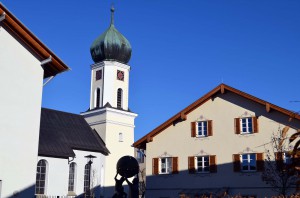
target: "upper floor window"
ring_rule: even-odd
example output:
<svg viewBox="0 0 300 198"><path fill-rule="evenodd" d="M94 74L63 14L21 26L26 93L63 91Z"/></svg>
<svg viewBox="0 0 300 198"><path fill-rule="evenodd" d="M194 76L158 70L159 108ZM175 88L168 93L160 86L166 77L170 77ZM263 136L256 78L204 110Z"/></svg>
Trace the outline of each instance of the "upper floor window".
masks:
<svg viewBox="0 0 300 198"><path fill-rule="evenodd" d="M257 118L255 117L245 117L241 118L235 118L235 130L236 134L246 134L257 133L258 131L258 125Z"/></svg>
<svg viewBox="0 0 300 198"><path fill-rule="evenodd" d="M47 161L45 160L39 160L37 166L36 180L35 193L38 194L45 194L46 181L47 175Z"/></svg>
<svg viewBox="0 0 300 198"><path fill-rule="evenodd" d="M178 172L178 157L163 157L159 158L153 158L153 171L152 169L153 174L157 175L158 174L177 174Z"/></svg>
<svg viewBox="0 0 300 198"><path fill-rule="evenodd" d="M191 122L191 136L194 137L204 137L211 136L213 135L212 128L212 120L208 120L206 121L201 121L195 122Z"/></svg>
<svg viewBox="0 0 300 198"><path fill-rule="evenodd" d="M73 191L74 193L75 189L75 179L76 167L76 163L72 162L69 166L69 176L68 187L68 191Z"/></svg>
<svg viewBox="0 0 300 198"><path fill-rule="evenodd" d="M233 156L234 164L233 162L234 167L233 167L235 172L247 172L262 171L264 170L264 166L263 153L247 153L245 154L234 154Z"/></svg>
<svg viewBox="0 0 300 198"><path fill-rule="evenodd" d="M97 72L96 70L96 73L95 77L96 81L102 79L102 70L98 70Z"/></svg>
<svg viewBox="0 0 300 198"><path fill-rule="evenodd" d="M144 163L144 151L141 149L137 150L137 154L136 152L137 156L137 161L140 163Z"/></svg>
<svg viewBox="0 0 300 198"><path fill-rule="evenodd" d="M119 133L119 142L123 142L123 133Z"/></svg>
<svg viewBox="0 0 300 198"><path fill-rule="evenodd" d="M122 108L122 103L123 91L120 87L117 92L117 108Z"/></svg>
<svg viewBox="0 0 300 198"><path fill-rule="evenodd" d="M88 163L85 165L84 176L84 193L88 192L90 189L90 181L91 169L91 165L92 164Z"/></svg>
<svg viewBox="0 0 300 198"><path fill-rule="evenodd" d="M188 170L189 168L189 173L212 173L217 172L216 157L215 155L210 155L206 156L192 156L188 158L188 163L189 165Z"/></svg>

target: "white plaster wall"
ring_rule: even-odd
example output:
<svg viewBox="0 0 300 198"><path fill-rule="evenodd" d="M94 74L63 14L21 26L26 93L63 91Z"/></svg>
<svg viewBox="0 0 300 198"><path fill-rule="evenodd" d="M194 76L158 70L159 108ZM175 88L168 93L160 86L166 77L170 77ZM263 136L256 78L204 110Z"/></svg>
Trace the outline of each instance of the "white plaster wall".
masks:
<svg viewBox="0 0 300 198"><path fill-rule="evenodd" d="M47 161L48 166L47 167L47 173L46 190L45 195L52 196L67 196L68 192L69 166L68 159L38 156L38 160L43 159ZM91 179L91 187L101 186L102 177L101 173L101 169L104 165L104 157L101 153L93 152L86 151L74 150L76 157L72 160L70 157L71 162L69 163L76 162L75 181L75 189L74 194L78 195L82 194L84 189L84 169L88 159L84 157L90 154L97 157L93 159Z"/></svg>
<svg viewBox="0 0 300 198"><path fill-rule="evenodd" d="M95 91L98 87L102 90L101 91L102 96L101 97L102 105L105 105L108 101L112 106L113 107L117 108L117 91L120 87L123 91L123 104L122 102L123 109L128 110L128 101L129 79L129 75L130 67L127 65L113 61L104 61L91 66L92 70L91 75L91 90L90 107L91 109L95 108ZM124 71L124 81L117 80L117 70ZM96 71L101 69L102 71L102 79L96 81L95 79Z"/></svg>
<svg viewBox="0 0 300 198"><path fill-rule="evenodd" d="M261 179L261 175L259 172L248 174L237 173L233 172L232 157L233 154L253 152L263 152L270 147L270 145L262 146L270 141L272 133L276 133L279 127L283 128L288 122L288 116L273 111L266 113L265 106L259 105L229 92L223 95L220 95L208 101L187 115L187 120L170 126L158 135L153 138L153 142L147 143L146 173L147 175L147 196L154 197L165 196L162 189L169 189L169 194L174 193L178 195L179 189L202 188L217 188L228 187L241 189L233 191L248 194L253 194L254 189L245 190L244 187L268 187ZM209 174L188 174L188 156L196 156L202 153L209 155L216 155L216 159L218 167L218 172ZM152 159L158 157L165 155L165 153L170 156L178 157L180 174L152 176ZM247 111L247 116L258 116L259 133L247 135L237 135L234 131L234 119L245 114ZM213 120L213 136L202 138L195 138L191 137L191 122L199 120L201 117L205 120ZM297 128L300 127L299 121L288 123ZM256 194L261 198L266 194ZM291 135L295 130L290 130ZM248 147L251 151L246 151Z"/></svg>
<svg viewBox="0 0 300 198"><path fill-rule="evenodd" d="M37 159L40 117L42 92L43 74L43 70L40 65L40 62L4 29L0 25L0 83L1 97L0 107L1 111L0 118L0 180L2 180L2 189L1 196L6 197L11 195L15 192L27 193L28 197L34 194L35 176Z"/></svg>
<svg viewBox="0 0 300 198"><path fill-rule="evenodd" d="M92 128L95 128L100 134L104 134L106 146L109 149L110 153L109 155L105 157L105 162L104 171L105 175L104 180L104 193L105 197L111 197L114 193L114 187L115 183L114 178L116 174L116 165L118 160L122 157L126 155L134 156L134 149L132 145L134 141L134 120L137 114L122 111L109 108L105 108L107 109L98 112L98 114L92 112L84 113L85 118ZM123 133L123 140L121 143L119 140L119 133Z"/></svg>

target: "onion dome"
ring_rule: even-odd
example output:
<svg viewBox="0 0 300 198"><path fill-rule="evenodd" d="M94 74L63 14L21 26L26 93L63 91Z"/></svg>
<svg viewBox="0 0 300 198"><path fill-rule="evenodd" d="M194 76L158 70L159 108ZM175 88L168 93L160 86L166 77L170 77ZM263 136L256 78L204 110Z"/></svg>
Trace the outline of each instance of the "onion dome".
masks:
<svg viewBox="0 0 300 198"><path fill-rule="evenodd" d="M131 46L128 40L115 28L114 23L114 9L112 6L111 11L111 20L110 27L101 35L93 42L90 48L90 52L93 60L95 63L100 62L106 60L114 60L125 64L129 62L131 55L131 50L132 52Z"/></svg>

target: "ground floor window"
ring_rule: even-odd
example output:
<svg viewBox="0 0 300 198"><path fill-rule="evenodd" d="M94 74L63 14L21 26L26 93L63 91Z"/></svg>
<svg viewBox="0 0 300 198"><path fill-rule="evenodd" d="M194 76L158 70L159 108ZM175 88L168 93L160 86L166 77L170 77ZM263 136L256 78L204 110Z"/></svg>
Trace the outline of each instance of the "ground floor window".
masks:
<svg viewBox="0 0 300 198"><path fill-rule="evenodd" d="M36 180L35 193L38 194L45 194L46 178L47 168L47 164L46 160L40 160L37 165Z"/></svg>

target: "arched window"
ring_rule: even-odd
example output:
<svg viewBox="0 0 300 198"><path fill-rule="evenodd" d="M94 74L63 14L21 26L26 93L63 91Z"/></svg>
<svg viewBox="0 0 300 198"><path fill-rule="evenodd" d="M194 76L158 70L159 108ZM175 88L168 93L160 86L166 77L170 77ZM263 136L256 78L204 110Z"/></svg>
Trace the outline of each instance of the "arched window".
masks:
<svg viewBox="0 0 300 198"><path fill-rule="evenodd" d="M47 174L47 161L45 160L40 160L37 165L36 182L36 186L35 193L38 194L45 194L45 190Z"/></svg>
<svg viewBox="0 0 300 198"><path fill-rule="evenodd" d="M122 102L123 92L121 88L119 88L117 92L117 108L122 108Z"/></svg>
<svg viewBox="0 0 300 198"><path fill-rule="evenodd" d="M76 167L76 163L72 162L69 166L69 176L68 187L68 191L70 191L74 192L75 190L75 181Z"/></svg>
<svg viewBox="0 0 300 198"><path fill-rule="evenodd" d="M91 169L91 165L92 164L88 163L85 165L84 176L84 193L88 192L90 189L90 181Z"/></svg>
<svg viewBox="0 0 300 198"><path fill-rule="evenodd" d="M97 88L96 93L96 98L95 96L96 102L96 103L95 107L98 108L100 107L100 88Z"/></svg>

